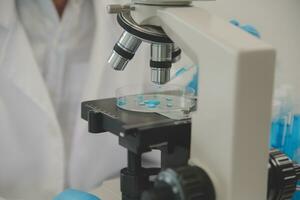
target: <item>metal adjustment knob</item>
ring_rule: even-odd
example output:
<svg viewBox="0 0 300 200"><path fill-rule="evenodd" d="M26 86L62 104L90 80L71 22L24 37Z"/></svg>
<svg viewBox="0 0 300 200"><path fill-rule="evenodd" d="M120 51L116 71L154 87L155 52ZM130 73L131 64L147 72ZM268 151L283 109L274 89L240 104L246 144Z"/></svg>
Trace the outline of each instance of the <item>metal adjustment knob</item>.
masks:
<svg viewBox="0 0 300 200"><path fill-rule="evenodd" d="M109 4L106 8L107 12L110 14L117 14L123 12L128 12L135 9L135 8L130 5L126 4L128 5L112 4L110 6Z"/></svg>
<svg viewBox="0 0 300 200"><path fill-rule="evenodd" d="M288 200L292 198L296 190L297 184L298 179L299 181L300 175L300 167L292 162L292 160L288 158L285 154L276 149L272 149L270 153L269 166L268 196L268 200Z"/></svg>

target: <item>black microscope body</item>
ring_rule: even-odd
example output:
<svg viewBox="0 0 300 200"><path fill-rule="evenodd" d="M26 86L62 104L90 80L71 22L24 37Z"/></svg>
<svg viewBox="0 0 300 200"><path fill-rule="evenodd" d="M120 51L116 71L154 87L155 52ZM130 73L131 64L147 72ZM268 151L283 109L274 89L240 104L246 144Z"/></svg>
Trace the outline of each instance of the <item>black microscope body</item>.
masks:
<svg viewBox="0 0 300 200"><path fill-rule="evenodd" d="M107 132L116 135L119 139L119 145L127 149L127 167L121 170L120 177L122 200L216 200L216 196L213 184L208 175L201 168L194 166L189 166L188 163L190 157L191 137L191 119L174 120L156 113L143 113L124 110L117 107L115 98L111 98L85 102L82 103L81 114L83 119L88 121L88 128L90 133L97 134ZM281 152L274 149L270 151L268 194L267 200L290 200L296 190L297 182L300 178L300 166L294 163L285 155ZM153 150L161 150L161 157L160 168L146 168L142 166L142 155ZM158 176L155 181L151 180L153 176ZM162 174L161 178L158 174ZM173 169L168 171L167 169Z"/></svg>
<svg viewBox="0 0 300 200"><path fill-rule="evenodd" d="M150 181L150 177L158 174L162 169L173 168L177 168L181 166L186 166L190 157L191 133L191 119L179 120L173 120L155 113L144 113L127 111L116 107L116 98L85 102L82 104L82 118L88 121L89 133L98 133L109 132L115 135L119 138L119 144L128 150L128 162L127 167L121 170L121 188L123 200L140 200L142 192L153 187L153 183ZM142 154L155 149L161 151L161 168L144 168L142 165Z"/></svg>

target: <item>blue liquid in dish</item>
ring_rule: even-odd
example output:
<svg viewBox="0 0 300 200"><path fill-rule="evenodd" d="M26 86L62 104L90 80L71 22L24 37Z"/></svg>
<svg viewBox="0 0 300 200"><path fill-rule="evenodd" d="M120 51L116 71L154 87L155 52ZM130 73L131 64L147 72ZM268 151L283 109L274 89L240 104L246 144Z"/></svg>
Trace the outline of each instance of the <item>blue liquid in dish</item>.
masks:
<svg viewBox="0 0 300 200"><path fill-rule="evenodd" d="M126 110L138 112L154 113L155 112L159 113L160 112L176 112L189 109L187 108L191 106L195 103L191 99L180 96L173 95L167 94L137 94L135 95L131 95L119 97L117 100L116 105L121 108ZM185 101L184 103L182 102Z"/></svg>
<svg viewBox="0 0 300 200"><path fill-rule="evenodd" d="M138 104L141 106L145 106L145 103L143 101Z"/></svg>
<svg viewBox="0 0 300 200"><path fill-rule="evenodd" d="M167 106L168 107L173 107L173 104L172 103L168 103Z"/></svg>
<svg viewBox="0 0 300 200"><path fill-rule="evenodd" d="M169 97L168 97L167 96L166 101L170 101L168 102L173 101L173 98Z"/></svg>
<svg viewBox="0 0 300 200"><path fill-rule="evenodd" d="M122 97L117 100L117 104L118 106L122 106L126 105L126 99L123 97Z"/></svg>
<svg viewBox="0 0 300 200"><path fill-rule="evenodd" d="M155 99L149 99L151 100L146 100L143 102L147 105L155 105L156 106L160 104L160 101Z"/></svg>
<svg viewBox="0 0 300 200"><path fill-rule="evenodd" d="M154 109L152 108L157 108L157 105L156 104L152 104L148 103L147 106L149 108Z"/></svg>
<svg viewBox="0 0 300 200"><path fill-rule="evenodd" d="M161 102L159 100L153 99L149 99L151 100L145 100L144 103L147 107L147 108L151 108L152 109L157 108L158 104L159 106Z"/></svg>
<svg viewBox="0 0 300 200"><path fill-rule="evenodd" d="M142 95L138 95L137 98L139 102L144 101L144 96Z"/></svg>

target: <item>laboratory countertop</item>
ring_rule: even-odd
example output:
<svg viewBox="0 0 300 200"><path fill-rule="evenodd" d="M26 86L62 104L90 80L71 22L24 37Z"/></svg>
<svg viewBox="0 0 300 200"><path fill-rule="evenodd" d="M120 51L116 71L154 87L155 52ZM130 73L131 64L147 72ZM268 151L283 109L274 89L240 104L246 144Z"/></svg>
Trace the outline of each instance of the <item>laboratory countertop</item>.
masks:
<svg viewBox="0 0 300 200"><path fill-rule="evenodd" d="M92 191L91 193L95 195L101 199L102 200L121 200L120 183L120 179L114 179L104 182L102 186Z"/></svg>

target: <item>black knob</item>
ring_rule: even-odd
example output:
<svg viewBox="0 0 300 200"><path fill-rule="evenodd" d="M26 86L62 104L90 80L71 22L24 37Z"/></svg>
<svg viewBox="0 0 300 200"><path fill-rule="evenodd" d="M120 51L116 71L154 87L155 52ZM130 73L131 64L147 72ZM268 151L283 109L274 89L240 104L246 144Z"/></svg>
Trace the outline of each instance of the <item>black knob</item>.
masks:
<svg viewBox="0 0 300 200"><path fill-rule="evenodd" d="M175 196L172 190L172 187L169 185L165 183L161 183L154 188L143 193L141 199L144 200L170 200L175 199Z"/></svg>
<svg viewBox="0 0 300 200"><path fill-rule="evenodd" d="M296 190L297 184L298 179L299 181L300 175L300 167L292 162L292 160L288 158L285 154L280 151L276 149L272 149L270 152L269 166L269 170L268 193L268 200L290 200L293 196Z"/></svg>
<svg viewBox="0 0 300 200"><path fill-rule="evenodd" d="M214 188L212 182L206 172L202 169L198 167L192 166L188 166L175 169L168 169L161 172L158 176L153 189L145 192L142 196L142 200L215 200L215 193Z"/></svg>
<svg viewBox="0 0 300 200"><path fill-rule="evenodd" d="M198 167L192 166L194 167L189 166L185 167L179 168L174 171L176 171L178 176L178 181L179 179L185 198L185 200L215 200L215 193L214 188L212 182L206 172L202 169Z"/></svg>

